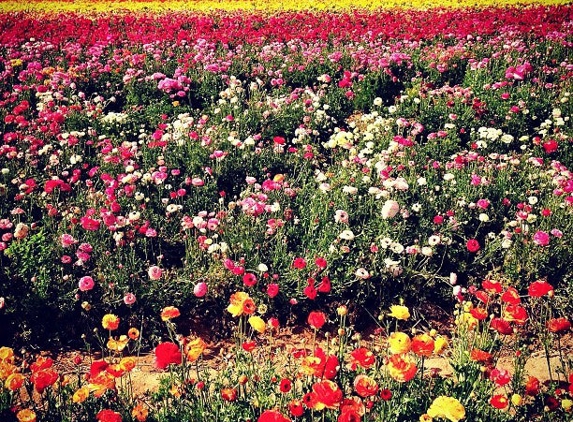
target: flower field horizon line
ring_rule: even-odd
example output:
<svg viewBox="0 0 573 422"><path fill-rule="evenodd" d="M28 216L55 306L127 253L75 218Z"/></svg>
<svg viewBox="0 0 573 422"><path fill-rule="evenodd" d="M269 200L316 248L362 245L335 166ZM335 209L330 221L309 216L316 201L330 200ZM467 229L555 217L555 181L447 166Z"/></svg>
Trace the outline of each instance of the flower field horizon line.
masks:
<svg viewBox="0 0 573 422"><path fill-rule="evenodd" d="M139 12L166 13L177 11L209 12L214 11L241 11L248 12L265 11L269 12L286 11L316 11L379 10L423 10L439 8L451 9L501 7L553 6L570 4L567 0L506 0L501 2L493 0L482 0L478 1L468 0L438 2L434 0L415 0L407 3L401 0L386 0L382 2L371 0L361 0L351 1L347 0L319 1L312 1L282 2L274 0L257 1L251 0L221 0L193 1L176 0L172 1L150 0L123 1L106 0L94 2L80 1L40 1L20 2L12 0L0 1L0 13L23 12L46 12L50 13L63 12Z"/></svg>

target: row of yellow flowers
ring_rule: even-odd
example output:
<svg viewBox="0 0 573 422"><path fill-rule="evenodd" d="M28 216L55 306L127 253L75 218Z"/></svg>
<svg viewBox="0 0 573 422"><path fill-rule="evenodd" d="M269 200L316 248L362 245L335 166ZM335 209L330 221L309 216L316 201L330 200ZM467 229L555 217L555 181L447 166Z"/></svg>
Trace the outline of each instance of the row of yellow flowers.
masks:
<svg viewBox="0 0 573 422"><path fill-rule="evenodd" d="M390 9L394 8L423 9L440 7L453 8L502 6L509 6L539 4L550 5L566 4L569 0L423 0L385 0L381 1L373 0L293 0L289 1L271 0L165 0L148 0L124 1L120 0L86 1L64 1L54 0L42 1L38 0L26 2L9 0L0 2L0 12L107 12L111 10L118 11L144 11L158 13L169 11L192 11L207 12L213 10L227 10L231 11L240 10L252 11L256 10L269 11L294 10L315 10L319 11L353 9Z"/></svg>

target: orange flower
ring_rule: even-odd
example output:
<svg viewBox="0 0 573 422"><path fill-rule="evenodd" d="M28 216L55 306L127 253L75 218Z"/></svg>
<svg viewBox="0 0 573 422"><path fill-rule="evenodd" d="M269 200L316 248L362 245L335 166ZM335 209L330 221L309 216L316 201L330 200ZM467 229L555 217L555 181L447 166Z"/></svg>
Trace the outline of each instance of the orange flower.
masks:
<svg viewBox="0 0 573 422"><path fill-rule="evenodd" d="M429 334L425 333L416 336L412 339L412 343L411 347L413 352L417 355L427 357L431 356L434 350L434 345L435 343L433 338Z"/></svg>
<svg viewBox="0 0 573 422"><path fill-rule="evenodd" d="M104 329L112 331L117 329L119 325L120 320L119 317L113 314L106 314L102 319L102 325Z"/></svg>
<svg viewBox="0 0 573 422"><path fill-rule="evenodd" d="M173 306L168 306L163 309L161 313L161 317L162 321L167 321L180 316L180 312L179 309Z"/></svg>
<svg viewBox="0 0 573 422"><path fill-rule="evenodd" d="M0 347L0 362L5 362L10 364L14 363L15 357L13 349L8 347L2 346L4 347Z"/></svg>
<svg viewBox="0 0 573 422"><path fill-rule="evenodd" d="M354 383L354 389L359 396L365 398L376 395L378 391L378 386L375 380L368 376L363 374L360 374L355 378Z"/></svg>
<svg viewBox="0 0 573 422"><path fill-rule="evenodd" d="M131 413L132 417L138 421L139 422L143 422L147 420L148 414L149 413L147 407L142 403L140 402L136 404Z"/></svg>
<svg viewBox="0 0 573 422"><path fill-rule="evenodd" d="M493 356L489 353L485 351L478 349L473 349L470 353L470 358L471 360L476 362L487 363L491 361Z"/></svg>
<svg viewBox="0 0 573 422"><path fill-rule="evenodd" d="M90 391L94 393L94 396L98 398L102 396L106 391L111 390L115 390L116 386L114 376L106 371L102 371L90 380L90 384L89 385Z"/></svg>
<svg viewBox="0 0 573 422"><path fill-rule="evenodd" d="M106 371L113 376L113 377L118 378L122 377L124 375L125 371L119 364L111 364L107 366Z"/></svg>
<svg viewBox="0 0 573 422"><path fill-rule="evenodd" d="M9 377L8 376L16 371L16 366L10 363L0 361L0 380L4 380Z"/></svg>
<svg viewBox="0 0 573 422"><path fill-rule="evenodd" d="M129 356L121 359L119 364L122 369L127 372L129 372L133 370L136 366L137 365L135 357Z"/></svg>
<svg viewBox="0 0 573 422"><path fill-rule="evenodd" d="M195 362L203 353L206 347L206 343L202 339L198 337L187 344L186 349L186 358L188 362Z"/></svg>
<svg viewBox="0 0 573 422"><path fill-rule="evenodd" d="M529 376L525 384L525 391L527 395L531 396L535 396L539 394L541 387L539 379L533 376Z"/></svg>
<svg viewBox="0 0 573 422"><path fill-rule="evenodd" d="M227 311L233 315L231 316L238 317L244 314L250 315L254 313L256 309L254 302L246 292L237 292L232 294L230 299L230 303L227 308Z"/></svg>
<svg viewBox="0 0 573 422"><path fill-rule="evenodd" d="M36 422L37 419L34 411L30 409L23 409L18 412L16 416L19 422Z"/></svg>
<svg viewBox="0 0 573 422"><path fill-rule="evenodd" d="M234 388L225 388L221 390L221 395L224 400L231 402L236 400L238 394L236 389Z"/></svg>
<svg viewBox="0 0 573 422"><path fill-rule="evenodd" d="M23 385L25 380L25 376L20 373L11 373L7 378L5 382L5 388L11 391L18 391Z"/></svg>
<svg viewBox="0 0 573 422"><path fill-rule="evenodd" d="M395 354L397 355L392 355L389 359L387 366L390 376L395 380L399 382L405 382L409 381L414 378L416 374L418 369L413 361L409 357L399 354Z"/></svg>
<svg viewBox="0 0 573 422"><path fill-rule="evenodd" d="M135 327L131 327L128 331L128 337L134 341L138 339L140 335L140 331L136 328Z"/></svg>
<svg viewBox="0 0 573 422"><path fill-rule="evenodd" d="M388 338L389 348L390 354L401 354L408 353L411 348L411 340L409 336L405 333L401 332L393 332Z"/></svg>

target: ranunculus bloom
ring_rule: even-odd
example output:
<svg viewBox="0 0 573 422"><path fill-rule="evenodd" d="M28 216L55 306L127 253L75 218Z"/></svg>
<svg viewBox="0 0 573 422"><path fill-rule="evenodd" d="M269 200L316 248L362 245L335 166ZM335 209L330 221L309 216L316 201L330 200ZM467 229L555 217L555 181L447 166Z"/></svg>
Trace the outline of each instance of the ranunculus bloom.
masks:
<svg viewBox="0 0 573 422"><path fill-rule="evenodd" d="M433 354L434 348L434 340L428 333L424 333L416 336L412 340L411 345L411 349L416 355L421 356L428 357Z"/></svg>
<svg viewBox="0 0 573 422"><path fill-rule="evenodd" d="M297 417L301 417L304 413L304 409L302 401L298 400L292 400L288 405L289 412L290 412L292 416Z"/></svg>
<svg viewBox="0 0 573 422"><path fill-rule="evenodd" d="M116 412L109 409L104 409L99 412L96 416L96 420L99 422L122 422L122 419L121 414Z"/></svg>
<svg viewBox="0 0 573 422"><path fill-rule="evenodd" d="M285 378L283 378L280 382L279 386L279 390L283 393L287 393L291 391L292 387L292 383L289 379Z"/></svg>
<svg viewBox="0 0 573 422"><path fill-rule="evenodd" d="M13 392L16 391L20 390L20 389L23 385L26 379L25 376L20 373L16 372L11 374L6 378L6 380L4 384L5 388Z"/></svg>
<svg viewBox="0 0 573 422"><path fill-rule="evenodd" d="M548 294L552 294L554 290L553 286L544 280L538 280L531 283L528 288L528 293L530 297L541 297Z"/></svg>
<svg viewBox="0 0 573 422"><path fill-rule="evenodd" d="M465 418L466 414L464 406L455 398L446 396L439 396L433 401L428 410L427 413L430 417L435 418L443 418L448 420L452 422L457 422Z"/></svg>
<svg viewBox="0 0 573 422"><path fill-rule="evenodd" d="M231 402L236 400L238 393L236 389L234 388L223 388L221 391L221 397L225 400Z"/></svg>
<svg viewBox="0 0 573 422"><path fill-rule="evenodd" d="M294 259L293 264L292 264L295 269L304 269L306 266L307 265L305 259L301 257L298 257Z"/></svg>
<svg viewBox="0 0 573 422"><path fill-rule="evenodd" d="M257 282L257 276L256 278L255 274L249 273L245 273L243 277L243 284L248 287L253 287Z"/></svg>
<svg viewBox="0 0 573 422"><path fill-rule="evenodd" d="M204 282L199 282L194 286L194 290L193 291L195 296L200 298L205 296L206 295L208 291L208 287L206 283Z"/></svg>
<svg viewBox="0 0 573 422"><path fill-rule="evenodd" d="M112 331L117 329L119 325L120 320L119 317L113 314L106 314L102 319L102 325L104 329Z"/></svg>
<svg viewBox="0 0 573 422"><path fill-rule="evenodd" d="M479 242L475 239L469 239L466 243L467 250L472 253L475 253L480 250L480 246Z"/></svg>
<svg viewBox="0 0 573 422"><path fill-rule="evenodd" d="M237 292L232 294L230 299L230 303L227 308L227 311L233 315L234 317L238 317L244 314L250 315L254 313L256 309L254 302L246 292Z"/></svg>
<svg viewBox="0 0 573 422"><path fill-rule="evenodd" d="M550 239L550 238L549 234L543 231L538 231L534 234L533 238L533 242L538 245L541 246L545 246L549 245Z"/></svg>
<svg viewBox="0 0 573 422"><path fill-rule="evenodd" d="M509 401L506 395L502 394L497 394L493 396L492 396L489 401L492 406L498 409L506 409L509 405Z"/></svg>
<svg viewBox="0 0 573 422"><path fill-rule="evenodd" d="M266 411L262 413L260 417L258 418L258 422L290 422L290 419L286 417L279 412L274 410L266 410Z"/></svg>
<svg viewBox="0 0 573 422"><path fill-rule="evenodd" d="M407 333L401 332L392 332L387 340L389 345L389 350L391 354L401 354L408 353L411 348L411 340Z"/></svg>
<svg viewBox="0 0 573 422"><path fill-rule="evenodd" d="M312 328L317 330L321 328L325 324L326 320L326 315L322 312L317 311L313 311L309 313L309 315L307 321Z"/></svg>
<svg viewBox="0 0 573 422"><path fill-rule="evenodd" d="M131 305L135 303L136 301L136 296L132 293L126 293L124 296L123 300L126 305Z"/></svg>
<svg viewBox="0 0 573 422"><path fill-rule="evenodd" d="M560 318L553 318L548 320L547 323L547 327L548 331L555 333L565 332L571 328L571 324L569 320L567 318L563 317L558 317Z"/></svg>
<svg viewBox="0 0 573 422"><path fill-rule="evenodd" d="M266 324L263 319L258 316L250 316L248 320L249 325L257 332L261 334L263 334L266 330Z"/></svg>
<svg viewBox="0 0 573 422"><path fill-rule="evenodd" d="M498 368L494 368L490 373L489 377L491 381L495 383L497 387L502 387L508 384L511 380L511 375L508 370Z"/></svg>
<svg viewBox="0 0 573 422"><path fill-rule="evenodd" d="M330 380L324 380L314 384L312 387L313 392L316 398L316 402L314 406L313 406L315 410L321 410L325 408L325 407L331 409L337 408L342 401L343 397L343 393L340 389L336 383Z"/></svg>
<svg viewBox="0 0 573 422"><path fill-rule="evenodd" d="M351 360L350 365L352 370L356 370L357 366L367 369L374 365L376 358L373 352L368 349L364 347L360 347L360 348L353 350L350 355Z"/></svg>
<svg viewBox="0 0 573 422"><path fill-rule="evenodd" d="M35 390L41 394L47 387L51 386L56 383L59 378L59 374L50 368L46 368L48 369L43 369L33 373L30 378L31 381L34 385Z"/></svg>
<svg viewBox="0 0 573 422"><path fill-rule="evenodd" d="M390 313L387 315L393 317L399 320L407 320L410 316L409 310L406 306L400 305L392 305L390 308Z"/></svg>
<svg viewBox="0 0 573 422"><path fill-rule="evenodd" d="M527 395L531 396L535 396L539 394L541 388L541 384L538 378L537 378L533 376L529 376L526 381L525 386L525 391Z"/></svg>
<svg viewBox="0 0 573 422"><path fill-rule="evenodd" d="M151 280L158 280L161 278L162 274L162 270L160 267L156 266L151 266L148 270L148 275Z"/></svg>
<svg viewBox="0 0 573 422"><path fill-rule="evenodd" d="M384 204L382 208L382 218L385 219L389 219L394 217L398 212L400 208L399 203L393 200L387 200Z"/></svg>
<svg viewBox="0 0 573 422"><path fill-rule="evenodd" d="M36 414L33 410L29 409L22 409L16 414L16 418L17 418L19 422L36 422L37 420Z"/></svg>
<svg viewBox="0 0 573 422"><path fill-rule="evenodd" d="M88 291L94 288L95 283L92 277L88 276L82 276L79 281L78 286L81 291Z"/></svg>
<svg viewBox="0 0 573 422"><path fill-rule="evenodd" d="M168 306L164 308L163 309L160 315L162 320L163 321L167 321L180 316L180 312L179 309L173 306Z"/></svg>
<svg viewBox="0 0 573 422"><path fill-rule="evenodd" d="M418 369L414 361L411 360L408 356L404 355L397 354L390 356L387 366L388 371L391 377L395 380L399 382L405 382L409 381L414 378L416 374Z"/></svg>
<svg viewBox="0 0 573 422"><path fill-rule="evenodd" d="M185 347L186 354L186 358L188 362L195 362L203 353L207 346L205 342L199 337L198 337L188 343Z"/></svg>
<svg viewBox="0 0 573 422"><path fill-rule="evenodd" d="M360 374L355 378L354 383L354 389L358 395L364 398L370 397L376 395L378 391L378 386L375 380L368 376L363 374Z"/></svg>
<svg viewBox="0 0 573 422"><path fill-rule="evenodd" d="M271 298L273 298L277 296L279 292L279 285L276 283L270 283L267 287L267 295Z"/></svg>
<svg viewBox="0 0 573 422"><path fill-rule="evenodd" d="M165 342L157 345L155 349L155 357L154 361L156 368L161 369L165 369L171 364L181 364L182 360L182 355L179 346L171 342Z"/></svg>

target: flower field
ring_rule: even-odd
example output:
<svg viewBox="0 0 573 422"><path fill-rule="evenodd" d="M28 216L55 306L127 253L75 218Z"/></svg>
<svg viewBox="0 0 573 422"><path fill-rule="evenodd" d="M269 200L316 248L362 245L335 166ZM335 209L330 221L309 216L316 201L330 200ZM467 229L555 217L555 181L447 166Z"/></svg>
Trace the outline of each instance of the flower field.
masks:
<svg viewBox="0 0 573 422"><path fill-rule="evenodd" d="M573 365L567 342L571 335L573 203L573 82L573 7L563 2L495 6L457 2L434 9L429 1L413 2L407 9L381 8L371 2L336 3L172 2L0 2L0 347L0 421L461 421L573 421ZM136 355L152 351L157 369L166 372L159 389L141 397L133 393L131 374L138 369ZM547 359L548 380L535 378L524 371L528 357L540 351ZM44 350L77 349L71 370L58 367ZM302 348L284 341L281 335L297 325L309 329L309 342ZM426 363L437 356L448 360L454 373L445 375ZM221 340L224 360L212 369L208 349ZM501 356L513 358L511 371L497 365Z"/></svg>

